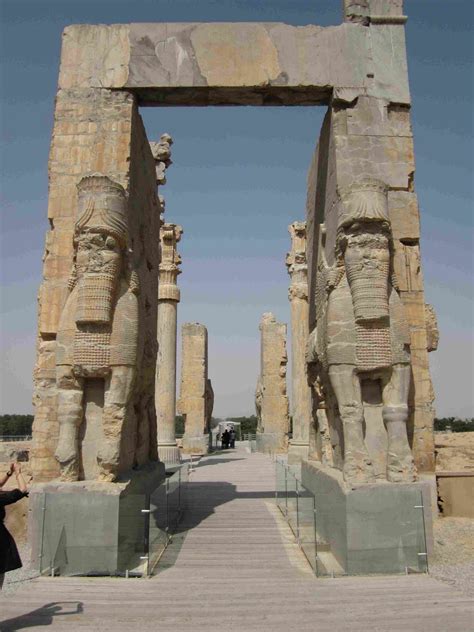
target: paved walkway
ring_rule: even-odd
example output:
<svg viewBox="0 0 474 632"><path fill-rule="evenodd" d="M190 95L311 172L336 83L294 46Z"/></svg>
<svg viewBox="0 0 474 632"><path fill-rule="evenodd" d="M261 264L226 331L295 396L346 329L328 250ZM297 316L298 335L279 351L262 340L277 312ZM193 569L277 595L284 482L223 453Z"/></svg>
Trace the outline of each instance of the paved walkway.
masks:
<svg viewBox="0 0 474 632"><path fill-rule="evenodd" d="M294 541L292 535L274 504L274 474L271 459L259 454L249 454L241 448L204 459L192 475L190 505L179 534L165 554L161 572L152 579L43 578L32 581L13 594L0 598L0 631L5 632L16 630L44 630L45 625L54 630L116 632L188 632L232 631L251 632L401 631L466 632L474 628L472 605L468 599L451 587L425 576L316 579Z"/></svg>

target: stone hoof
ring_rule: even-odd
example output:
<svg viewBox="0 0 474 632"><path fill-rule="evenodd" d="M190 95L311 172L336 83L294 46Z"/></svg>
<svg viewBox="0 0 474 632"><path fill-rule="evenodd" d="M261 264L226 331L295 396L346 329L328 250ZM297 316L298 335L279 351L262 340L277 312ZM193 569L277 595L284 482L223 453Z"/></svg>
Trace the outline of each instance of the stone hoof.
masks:
<svg viewBox="0 0 474 632"><path fill-rule="evenodd" d="M99 480L106 482L112 482L116 480L118 473L117 474L118 466L118 456L116 448L112 445L106 444L97 452L97 461L99 469L99 474L98 476Z"/></svg>
<svg viewBox="0 0 474 632"><path fill-rule="evenodd" d="M360 455L346 454L343 469L343 477L345 482L351 485L360 484L375 483L375 475L371 461L367 455Z"/></svg>
<svg viewBox="0 0 474 632"><path fill-rule="evenodd" d="M416 480L417 474L412 455L410 454L400 458L395 452L388 452L387 459L387 481L395 483L412 482Z"/></svg>
<svg viewBox="0 0 474 632"><path fill-rule="evenodd" d="M117 479L117 475L114 473L103 468L101 468L98 475L98 480L102 482L113 482Z"/></svg>

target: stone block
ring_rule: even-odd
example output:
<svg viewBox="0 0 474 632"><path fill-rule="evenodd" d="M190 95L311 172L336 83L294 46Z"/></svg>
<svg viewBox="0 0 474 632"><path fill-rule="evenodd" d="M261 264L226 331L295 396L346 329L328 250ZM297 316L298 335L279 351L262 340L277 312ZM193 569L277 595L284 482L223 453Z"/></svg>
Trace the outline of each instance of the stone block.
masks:
<svg viewBox="0 0 474 632"><path fill-rule="evenodd" d="M336 136L335 140L337 163L337 181L339 186L346 187L362 177L371 177L386 183L390 188L399 189L408 189L415 168L414 163L413 142L411 137L373 136L368 135L360 136Z"/></svg>
<svg viewBox="0 0 474 632"><path fill-rule="evenodd" d="M410 113L408 108L390 104L387 100L383 99L366 96L359 96L354 104L342 112L346 114L347 135L354 135L387 136L408 137L412 136L410 120Z"/></svg>
<svg viewBox="0 0 474 632"><path fill-rule="evenodd" d="M32 549L32 567L41 573L51 574L52 569L59 575L110 575L121 574L128 570L142 573L144 569L145 537L149 516L141 511L150 507L150 494L165 480L165 467L159 462L126 475L117 483L80 482L74 483L43 483L32 486L30 493L29 526Z"/></svg>
<svg viewBox="0 0 474 632"><path fill-rule="evenodd" d="M405 191L389 191L388 197L389 213L394 239L402 240L418 240L420 236L420 230L418 204L416 193Z"/></svg>
<svg viewBox="0 0 474 632"><path fill-rule="evenodd" d="M409 569L425 571L427 567L425 554L430 555L433 549L432 521L430 488L427 483L394 484L380 483L350 487L343 483L341 472L318 463L302 461L302 483L315 497L317 538L321 549L326 547L346 574L353 575L379 573L404 573Z"/></svg>
<svg viewBox="0 0 474 632"><path fill-rule="evenodd" d="M66 27L63 33L63 37L59 78L59 88L64 89L87 87L121 87L127 82L130 53L129 34L129 25L91 25L83 24Z"/></svg>
<svg viewBox="0 0 474 632"><path fill-rule="evenodd" d="M436 477L437 478L438 494L442 516L454 516L474 519L474 473L466 472L447 472L445 473L438 473Z"/></svg>

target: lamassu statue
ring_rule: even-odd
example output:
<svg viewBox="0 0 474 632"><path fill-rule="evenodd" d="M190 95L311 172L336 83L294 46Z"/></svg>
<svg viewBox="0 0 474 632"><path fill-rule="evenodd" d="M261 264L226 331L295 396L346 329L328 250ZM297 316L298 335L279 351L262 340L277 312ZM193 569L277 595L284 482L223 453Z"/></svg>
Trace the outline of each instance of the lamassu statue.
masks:
<svg viewBox="0 0 474 632"><path fill-rule="evenodd" d="M88 379L103 379L103 400L101 442L96 447L97 470L96 479L114 481L119 471L120 445L124 421L132 392L136 371L138 332L138 278L130 268L127 252L128 238L126 194L121 185L102 175L91 175L83 178L78 185L78 217L74 233L74 261L69 286L70 293L62 313L57 336L56 373L58 403L59 439L55 455L60 465L62 480L72 481L84 478L79 437L79 430L84 418L84 390Z"/></svg>
<svg viewBox="0 0 474 632"><path fill-rule="evenodd" d="M307 372L332 391L342 426L343 438L343 472L345 481L353 483L374 481L374 471L364 438L364 414L362 392L362 380L374 380L381 390L382 414L387 436L386 476L389 481L396 482L412 481L415 477L415 468L407 436L408 398L411 374L409 342L409 332L392 265L392 236L387 203L387 189L384 183L369 178L354 183L341 193L342 212L338 220L334 266L328 266L324 252L325 226L321 226L321 246L319 250L316 297L317 325L310 336L307 361L318 369Z"/></svg>

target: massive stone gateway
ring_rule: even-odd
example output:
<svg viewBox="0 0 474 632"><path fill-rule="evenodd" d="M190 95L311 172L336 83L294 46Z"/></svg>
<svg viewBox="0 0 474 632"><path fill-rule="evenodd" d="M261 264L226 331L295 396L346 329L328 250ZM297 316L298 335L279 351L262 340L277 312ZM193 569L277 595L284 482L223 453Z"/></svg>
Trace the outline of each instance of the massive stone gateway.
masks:
<svg viewBox="0 0 474 632"><path fill-rule="evenodd" d="M409 391L401 404L417 472L434 471L432 386L429 372L427 327L433 316L425 306L420 262L418 205L414 185L414 163L402 0L344 0L344 23L336 27L292 26L277 23L76 25L64 31L49 170L49 229L46 240L43 280L40 291L38 350L35 372L35 414L32 464L36 481L55 479L60 473L55 451L65 471L69 462L58 443L59 429L67 415L59 394L66 382L58 376L58 339L62 336L60 323L70 292L68 281L77 253L77 222L81 211L76 187L93 175L125 194L130 268L136 275L140 292L131 292L137 303L138 334L133 386L125 398L126 422L115 428L121 453L111 475L154 458L156 414L153 405L158 287L158 249L161 205L156 194L155 157L150 149L138 110L139 106L186 105L326 105L328 110L308 178L307 237L309 332L317 327L316 298L322 250L328 267L337 266L345 193L371 180L383 189L390 232L390 265L397 280L395 290L404 311L410 355L404 364L409 372ZM329 414L342 400L330 394L323 404L320 396L325 387L313 362L316 419L328 418L332 428L316 429L311 453L321 460L323 453L342 469L344 445L339 431L337 414ZM93 423L106 414L106 405L95 401L92 382L103 378L89 374L91 396L84 398ZM379 415L372 410L365 415L366 421ZM83 392L74 385L69 394ZM369 393L363 405L372 406Z"/></svg>

